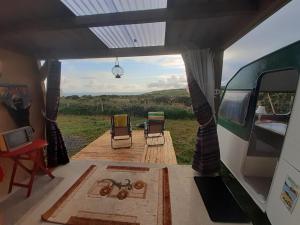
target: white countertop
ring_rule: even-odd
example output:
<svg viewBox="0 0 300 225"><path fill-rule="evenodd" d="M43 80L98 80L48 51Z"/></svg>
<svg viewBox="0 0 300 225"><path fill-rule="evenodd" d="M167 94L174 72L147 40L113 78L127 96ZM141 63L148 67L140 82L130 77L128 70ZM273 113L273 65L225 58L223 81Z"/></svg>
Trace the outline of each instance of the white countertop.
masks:
<svg viewBox="0 0 300 225"><path fill-rule="evenodd" d="M287 124L282 123L278 122L266 122L260 121L262 122L256 122L255 125L259 127L273 132L281 135L284 136L286 132L287 128Z"/></svg>

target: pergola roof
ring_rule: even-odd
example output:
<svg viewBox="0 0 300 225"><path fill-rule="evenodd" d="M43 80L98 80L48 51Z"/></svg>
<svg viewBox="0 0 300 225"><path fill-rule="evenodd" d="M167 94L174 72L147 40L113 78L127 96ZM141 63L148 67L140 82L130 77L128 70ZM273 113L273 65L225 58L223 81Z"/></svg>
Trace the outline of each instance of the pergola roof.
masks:
<svg viewBox="0 0 300 225"><path fill-rule="evenodd" d="M24 1L12 0L0 0L0 47L12 49L44 59L51 58L63 59L72 58L83 58L169 54L180 53L185 47L224 49L228 47L288 2L289 0L165 0L40 0L28 0Z"/></svg>

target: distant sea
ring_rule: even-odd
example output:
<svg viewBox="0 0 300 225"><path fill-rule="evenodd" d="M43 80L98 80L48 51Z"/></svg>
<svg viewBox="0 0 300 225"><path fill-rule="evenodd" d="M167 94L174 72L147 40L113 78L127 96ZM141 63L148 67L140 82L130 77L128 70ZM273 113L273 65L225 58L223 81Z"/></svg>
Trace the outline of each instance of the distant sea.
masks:
<svg viewBox="0 0 300 225"><path fill-rule="evenodd" d="M62 93L61 96L67 96L76 95L80 96L87 95L95 96L106 95L138 95L146 93L147 92L71 92L73 93L69 92L71 93Z"/></svg>

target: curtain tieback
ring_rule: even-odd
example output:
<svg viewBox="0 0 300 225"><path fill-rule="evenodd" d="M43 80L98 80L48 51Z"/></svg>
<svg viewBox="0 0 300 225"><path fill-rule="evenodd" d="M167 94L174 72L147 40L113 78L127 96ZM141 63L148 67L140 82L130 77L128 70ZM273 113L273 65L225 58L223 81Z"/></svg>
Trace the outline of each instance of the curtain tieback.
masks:
<svg viewBox="0 0 300 225"><path fill-rule="evenodd" d="M52 120L47 117L45 112L43 111L41 111L42 114L45 119L50 122L56 123L56 121L54 120Z"/></svg>
<svg viewBox="0 0 300 225"><path fill-rule="evenodd" d="M221 95L221 90L219 89L215 89L214 94L216 96L217 96Z"/></svg>
<svg viewBox="0 0 300 225"><path fill-rule="evenodd" d="M211 117L206 123L202 124L199 123L200 128L201 127L205 127L209 125L214 118L214 116L211 116Z"/></svg>

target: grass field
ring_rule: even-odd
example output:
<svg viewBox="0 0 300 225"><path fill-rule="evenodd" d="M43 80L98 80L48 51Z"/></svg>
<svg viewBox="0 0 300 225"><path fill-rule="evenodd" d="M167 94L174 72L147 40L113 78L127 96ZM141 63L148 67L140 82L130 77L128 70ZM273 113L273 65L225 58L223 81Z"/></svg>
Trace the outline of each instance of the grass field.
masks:
<svg viewBox="0 0 300 225"><path fill-rule="evenodd" d="M72 155L79 151L88 144L97 138L110 128L110 117L104 116L90 116L82 115L84 116L74 115L59 115L58 120L59 127L61 128L63 134L71 156ZM191 160L194 152L195 136L197 128L197 122L194 120L187 119L183 120L166 120L166 130L170 131L173 141L178 163L181 164L191 164ZM136 117L132 117L131 122L134 129L138 129L138 125L144 122L144 118Z"/></svg>

